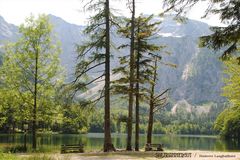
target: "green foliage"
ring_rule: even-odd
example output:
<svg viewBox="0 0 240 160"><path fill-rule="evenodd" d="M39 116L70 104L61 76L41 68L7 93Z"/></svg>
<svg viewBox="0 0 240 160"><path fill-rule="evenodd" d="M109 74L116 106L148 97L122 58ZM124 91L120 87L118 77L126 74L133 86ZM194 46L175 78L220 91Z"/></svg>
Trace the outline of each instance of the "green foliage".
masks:
<svg viewBox="0 0 240 160"><path fill-rule="evenodd" d="M3 119L7 125L11 125L13 126L24 121L29 122L33 120L33 113L34 97L37 96L37 121L44 121L46 122L51 121L59 108L57 98L56 100L57 91L63 83L63 79L62 70L60 66L59 54L61 52L59 44L52 40L52 27L47 16L41 15L36 19L32 16L26 19L25 24L21 25L19 29L21 36L16 43L9 43L5 46L4 51L3 64L0 69L1 78L0 79L1 82L0 87L0 100L1 104L0 106ZM35 93L35 83L38 91L36 96ZM35 71L37 66L37 72ZM37 64L36 61L36 56L37 58Z"/></svg>
<svg viewBox="0 0 240 160"><path fill-rule="evenodd" d="M212 48L215 50L223 49L221 48L225 47L227 48L224 52L222 56L223 59L228 59L230 55L234 53L239 49L240 39L240 33L239 22L240 18L239 15L240 1L235 0L231 0L227 2L220 0L221 1L216 1L213 3L220 4L220 7L216 8L211 8L211 12L215 14L220 14L221 21L228 22L228 26L226 27L213 27L211 28L214 33L213 34L209 36L205 36L201 38L201 46Z"/></svg>
<svg viewBox="0 0 240 160"><path fill-rule="evenodd" d="M210 107L209 112L205 113L199 113L194 110L191 114L185 110L181 108L177 110L175 114L165 108L155 113L154 117L153 134L182 134L205 135L213 135L218 133L213 130L213 126L214 122L219 114L226 108L226 104L207 103L205 107ZM127 99L116 99L114 104L112 105L111 116L111 122L112 126L111 129L112 133L126 133L127 117L127 105L124 105L127 103ZM103 133L103 127L104 121L103 117L104 113L102 108L98 108L90 114L88 124L89 128L88 132L90 133L94 132L99 133ZM145 133L145 135L147 131L148 119L149 119L147 113L149 107L147 103L142 103L142 105L140 108L140 133Z"/></svg>
<svg viewBox="0 0 240 160"><path fill-rule="evenodd" d="M114 21L115 17L110 11L106 11L105 0L97 0L95 1L89 1L87 4L85 9L89 11L97 11L97 13L89 19L88 25L83 32L85 34L89 37L83 44L76 46L76 50L78 55L77 58L77 64L75 70L75 77L73 88L75 92L79 92L88 88L92 84L96 82L104 79L106 68L105 69L106 57L106 48L107 34L111 31L106 29L106 12L109 12L110 28L115 25ZM101 92L100 98L104 97L103 96L103 92ZM109 52L110 56L113 56L110 54Z"/></svg>
<svg viewBox="0 0 240 160"><path fill-rule="evenodd" d="M216 130L220 131L220 133L223 137L230 138L239 138L240 128L240 81L240 77L239 73L240 69L238 62L238 60L232 58L228 61L224 61L225 67L224 73L226 74L226 75L224 79L225 86L223 88L223 96L227 97L232 106L233 107L229 107L222 112L218 117L216 120L214 127Z"/></svg>
<svg viewBox="0 0 240 160"><path fill-rule="evenodd" d="M239 72L240 74L240 68L238 64L238 60L237 60L233 58L231 60L227 61L224 62L225 67L224 72L226 75L226 77L224 79L225 86L223 88L223 96L227 97L227 99L231 102L233 106L240 107L240 77Z"/></svg>
<svg viewBox="0 0 240 160"><path fill-rule="evenodd" d="M80 106L76 105L72 105L64 107L63 115L63 119L61 129L63 133L86 133L88 130L88 123L89 125L88 119L89 119L87 115L89 115L89 111L85 110Z"/></svg>
<svg viewBox="0 0 240 160"><path fill-rule="evenodd" d="M165 46L158 46L153 43L149 42L154 39L156 34L158 31L157 25L161 22L156 22L152 23L151 21L154 15L152 15L145 17L142 15L135 19L135 24L136 26L134 31L135 37L134 47L135 57L134 83L138 83L141 85L140 90L140 94L143 99L144 96L147 97L146 94L149 91L146 86L147 84L151 83L151 78L154 70L153 66L154 56L158 56L152 53L160 51ZM131 57L127 55L119 57L120 66L113 69L113 74L119 74L120 78L114 81L113 82L113 92L117 94L127 95L129 92L129 86L130 64L129 62ZM122 36L126 38L130 38L130 21L132 20L125 18L125 26L120 28L118 31ZM125 48L130 46L127 44L122 44L119 49ZM139 73L136 72L136 66L139 65ZM139 78L137 78L137 73L138 75Z"/></svg>
<svg viewBox="0 0 240 160"><path fill-rule="evenodd" d="M239 107L231 107L226 109L218 116L214 125L214 129L220 131L221 136L225 137L226 138L232 138L239 139L240 127L240 112Z"/></svg>
<svg viewBox="0 0 240 160"><path fill-rule="evenodd" d="M153 134L165 134L167 132L166 129L167 128L164 128L162 124L160 123L162 122L157 121L159 122L154 123L153 130Z"/></svg>
<svg viewBox="0 0 240 160"><path fill-rule="evenodd" d="M94 113L96 114L92 114L90 119L90 123L89 126L90 124L89 132L98 133L103 133L104 129L103 126L104 126L103 111L97 112L95 111Z"/></svg>

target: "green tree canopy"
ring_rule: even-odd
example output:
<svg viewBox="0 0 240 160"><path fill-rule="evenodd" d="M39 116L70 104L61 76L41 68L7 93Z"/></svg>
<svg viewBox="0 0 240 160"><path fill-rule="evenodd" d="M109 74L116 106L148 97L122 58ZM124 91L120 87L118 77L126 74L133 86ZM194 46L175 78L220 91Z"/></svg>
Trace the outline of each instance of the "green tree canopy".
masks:
<svg viewBox="0 0 240 160"><path fill-rule="evenodd" d="M224 79L225 85L223 88L223 96L227 97L227 98L232 106L224 110L218 117L215 123L215 124L214 128L219 131L222 136L230 138L239 138L240 128L240 73L240 68L237 60L233 58L233 59L224 62L225 66L224 73L227 75Z"/></svg>
<svg viewBox="0 0 240 160"><path fill-rule="evenodd" d="M21 36L16 43L8 44L5 47L5 53L3 59L3 64L0 70L1 74L1 91L3 92L1 98L10 108L14 109L14 113L18 113L18 117L23 121L32 122L33 134L36 130L36 121L43 121L47 122L51 120L58 109L56 96L57 94L57 90L63 82L62 69L60 65L59 55L61 51L59 44L53 41L52 27L46 15L40 15L37 19L32 16L26 19L25 23L20 26L19 31ZM34 149L37 146L33 146Z"/></svg>

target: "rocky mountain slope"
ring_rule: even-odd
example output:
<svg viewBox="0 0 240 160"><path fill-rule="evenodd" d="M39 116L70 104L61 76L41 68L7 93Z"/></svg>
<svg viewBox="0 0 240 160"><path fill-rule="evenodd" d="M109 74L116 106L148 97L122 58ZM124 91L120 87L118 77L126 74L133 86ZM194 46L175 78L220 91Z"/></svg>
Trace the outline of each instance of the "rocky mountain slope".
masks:
<svg viewBox="0 0 240 160"><path fill-rule="evenodd" d="M167 46L166 50L170 51L172 55L163 55L163 61L174 63L178 66L176 69L161 65L159 68L159 81L157 86L159 91L166 88L171 88L171 98L174 104L182 103L183 100L192 105L196 105L208 102L218 102L222 100L222 97L220 96L222 83L221 79L222 79L221 63L218 59L218 55L207 49L198 47L198 37L205 35L210 34L209 26L204 23L192 20L190 20L185 23L179 23L173 20L171 16L164 17L162 24L158 27L162 29L159 34L161 38L155 40L154 43ZM86 36L81 33L84 27L69 23L58 17L50 15L50 19L53 24L55 32L62 45L62 50L63 52L60 56L62 64L66 69L70 80L73 75L76 55L75 50L75 45L80 44L86 40ZM14 41L19 36L17 32L17 26L8 23L0 16L0 45L3 45L5 41ZM121 50L114 53L115 57L110 66L117 66L117 57L121 54ZM114 43L119 44L126 40L121 39L123 38L114 37ZM95 92L87 92L90 94L97 93ZM99 88L96 86L101 84L96 84L95 88ZM154 19L158 20L159 18Z"/></svg>

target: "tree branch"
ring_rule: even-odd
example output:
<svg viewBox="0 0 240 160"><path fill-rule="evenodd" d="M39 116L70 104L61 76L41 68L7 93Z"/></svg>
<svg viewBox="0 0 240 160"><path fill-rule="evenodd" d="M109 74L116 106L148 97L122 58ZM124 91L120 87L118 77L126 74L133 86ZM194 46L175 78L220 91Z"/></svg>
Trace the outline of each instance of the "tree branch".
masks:
<svg viewBox="0 0 240 160"><path fill-rule="evenodd" d="M163 92L158 95L159 96L154 97L154 102L155 100L156 99L160 97L170 90L170 88L167 89Z"/></svg>
<svg viewBox="0 0 240 160"><path fill-rule="evenodd" d="M158 108L154 111L152 112L154 113L162 109L168 105L170 103L167 103Z"/></svg>
<svg viewBox="0 0 240 160"><path fill-rule="evenodd" d="M105 64L105 62L101 62L103 63L99 63L81 72L80 75L79 74L73 82L74 83L84 74L91 70L92 69L98 66ZM94 59L92 62L95 61Z"/></svg>
<svg viewBox="0 0 240 160"><path fill-rule="evenodd" d="M103 77L104 75L105 77L105 73L100 76L96 78L85 84L81 84L83 85L79 87L85 87L89 85L99 79ZM77 88L79 88L78 86Z"/></svg>

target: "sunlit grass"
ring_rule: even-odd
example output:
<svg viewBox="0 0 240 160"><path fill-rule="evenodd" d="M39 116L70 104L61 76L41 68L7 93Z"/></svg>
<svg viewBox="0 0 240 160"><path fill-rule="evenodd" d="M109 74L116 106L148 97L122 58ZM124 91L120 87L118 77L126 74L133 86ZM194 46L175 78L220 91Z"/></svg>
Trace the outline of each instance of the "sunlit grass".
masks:
<svg viewBox="0 0 240 160"><path fill-rule="evenodd" d="M0 160L23 160L18 157L12 154L6 153L0 153Z"/></svg>
<svg viewBox="0 0 240 160"><path fill-rule="evenodd" d="M6 153L0 153L0 160L69 160L71 159L67 156L62 156L51 154L34 154L22 155L20 156L16 154Z"/></svg>
<svg viewBox="0 0 240 160"><path fill-rule="evenodd" d="M69 160L71 159L66 156L51 155L45 154L38 154L36 155L32 155L27 158L26 158L26 156L24 160L27 159L25 160ZM23 160L22 158L21 160Z"/></svg>

